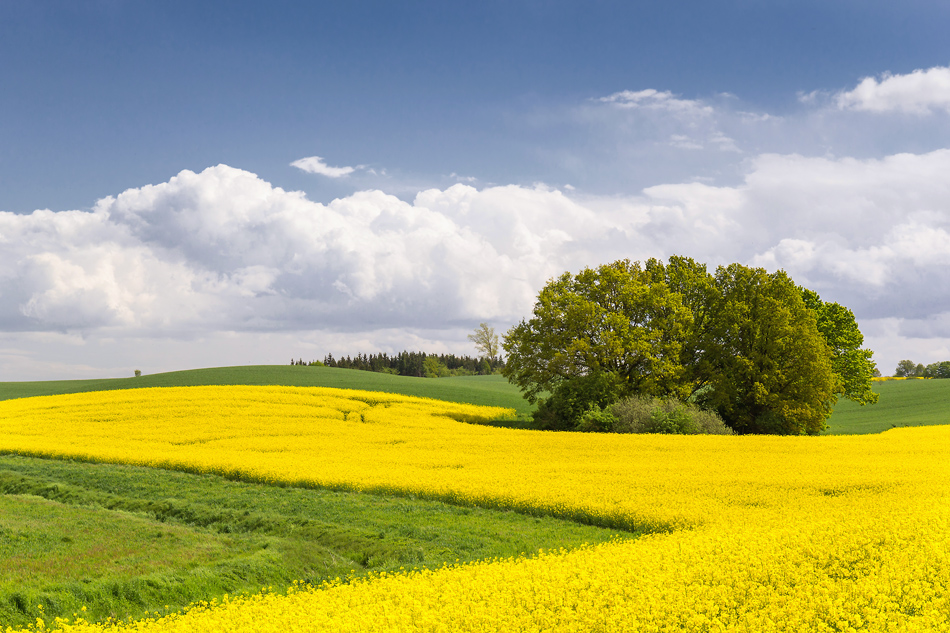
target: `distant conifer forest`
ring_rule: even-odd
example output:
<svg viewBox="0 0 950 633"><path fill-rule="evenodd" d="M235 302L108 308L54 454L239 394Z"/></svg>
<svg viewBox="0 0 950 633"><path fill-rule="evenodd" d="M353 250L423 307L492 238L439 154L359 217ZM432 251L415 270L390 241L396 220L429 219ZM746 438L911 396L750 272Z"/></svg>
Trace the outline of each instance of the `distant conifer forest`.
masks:
<svg viewBox="0 0 950 633"><path fill-rule="evenodd" d="M290 361L292 365L313 366L323 366L386 373L403 376L420 377L436 377L482 375L488 375L499 371L504 365L504 361L498 358L493 359L485 357L458 356L453 354L428 354L424 352L414 352L405 351L391 356L385 353L371 354L359 354L334 358L332 354L327 354L322 362L314 360L306 363L302 358Z"/></svg>

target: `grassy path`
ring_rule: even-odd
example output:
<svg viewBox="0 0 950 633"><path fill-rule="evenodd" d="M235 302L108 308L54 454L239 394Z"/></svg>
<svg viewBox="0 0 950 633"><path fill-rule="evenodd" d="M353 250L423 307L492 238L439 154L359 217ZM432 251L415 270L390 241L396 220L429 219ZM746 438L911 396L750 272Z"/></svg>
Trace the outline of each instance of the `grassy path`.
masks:
<svg viewBox="0 0 950 633"><path fill-rule="evenodd" d="M221 478L146 468L0 455L0 629L34 623L36 617L70 616L85 604L87 620L144 616L145 611L176 611L195 601L222 595L258 591L268 585L281 592L296 579L317 584L322 580L381 571L510 556L609 540L615 531L545 517L454 506L425 500L242 483Z"/></svg>

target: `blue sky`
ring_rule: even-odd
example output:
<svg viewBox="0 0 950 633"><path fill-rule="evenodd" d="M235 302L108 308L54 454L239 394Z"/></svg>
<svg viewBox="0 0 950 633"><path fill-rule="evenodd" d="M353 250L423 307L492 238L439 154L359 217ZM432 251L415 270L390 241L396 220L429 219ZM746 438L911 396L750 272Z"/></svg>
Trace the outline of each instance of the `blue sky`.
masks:
<svg viewBox="0 0 950 633"><path fill-rule="evenodd" d="M789 270L795 279L854 309L885 374L903 357L926 363L950 358L950 290L941 273L950 261L950 207L943 182L950 144L950 6L937 2L482 2L478 3L20 2L0 0L0 212L0 379L81 377L253 362L414 347L472 353L464 334L482 320L502 331L530 312L533 296L550 276L615 259L688 254L712 266L733 261Z"/></svg>

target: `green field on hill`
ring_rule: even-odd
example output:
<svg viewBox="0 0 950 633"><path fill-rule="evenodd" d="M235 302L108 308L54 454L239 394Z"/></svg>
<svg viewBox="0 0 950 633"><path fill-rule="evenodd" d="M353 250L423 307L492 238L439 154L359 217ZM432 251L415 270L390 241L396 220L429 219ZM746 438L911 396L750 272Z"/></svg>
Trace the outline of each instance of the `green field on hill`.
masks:
<svg viewBox="0 0 950 633"><path fill-rule="evenodd" d="M891 428L950 424L950 379L915 380L880 381L873 383L873 390L879 394L879 402L873 405L861 406L847 400L840 400L828 421L829 427L828 434L853 434L880 433Z"/></svg>
<svg viewBox="0 0 950 633"><path fill-rule="evenodd" d="M126 378L23 382L0 382L0 400L36 396L131 388L214 385L269 385L330 387L368 390L491 406L498 406L515 409L519 415L527 415L534 409L522 396L520 391L500 375L435 378L416 378L356 370L316 366L262 365L213 368L178 371Z"/></svg>

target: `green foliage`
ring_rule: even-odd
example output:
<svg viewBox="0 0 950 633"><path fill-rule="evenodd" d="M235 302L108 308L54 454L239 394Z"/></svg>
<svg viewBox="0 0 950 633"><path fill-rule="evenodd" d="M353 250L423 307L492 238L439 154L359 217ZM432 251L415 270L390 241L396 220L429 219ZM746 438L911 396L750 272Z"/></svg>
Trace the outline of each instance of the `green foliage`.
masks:
<svg viewBox="0 0 950 633"><path fill-rule="evenodd" d="M585 413L592 409L601 409L609 405L617 399L621 391L621 383L613 373L595 372L575 379L561 382L549 397L540 401L538 408L534 415L534 428L544 430L574 430Z"/></svg>
<svg viewBox="0 0 950 633"><path fill-rule="evenodd" d="M669 412L665 412L660 409L656 409L652 414L649 427L649 432L667 434L692 434L694 431L691 418L683 408L676 408Z"/></svg>
<svg viewBox="0 0 950 633"><path fill-rule="evenodd" d="M386 353L357 354L352 357L348 356L335 358L329 353L324 359L322 366L386 373L404 376L419 377L430 377L426 372L426 360L432 357L446 367L449 372L444 375L453 376L484 375L491 374L496 368L500 369L504 364L500 356L475 358L468 356L457 356L453 354L427 354L423 352L412 352L404 351L391 356ZM301 359L297 364L305 364ZM309 365L318 365L316 361Z"/></svg>
<svg viewBox="0 0 950 633"><path fill-rule="evenodd" d="M683 434L733 434L733 432L716 413L704 410L693 404L670 398L659 398L648 396L631 396L608 405L593 404L578 416L576 424L567 430L586 432Z"/></svg>
<svg viewBox="0 0 950 633"><path fill-rule="evenodd" d="M737 433L816 434L824 429L824 423L833 406L838 384L832 369L831 352L818 331L814 314L805 305L798 288L784 272L769 274L763 270L734 264L718 269L715 278L719 295L710 323L705 353L710 367L708 389L698 393L697 401L702 407L715 410Z"/></svg>
<svg viewBox="0 0 950 633"><path fill-rule="evenodd" d="M574 430L584 432L615 432L618 423L618 419L612 412L610 408L602 408L595 405L582 414Z"/></svg>
<svg viewBox="0 0 950 633"><path fill-rule="evenodd" d="M839 384L837 394L861 405L877 403L878 397L872 390L872 379L876 372L876 365L872 359L873 352L869 349L862 349L864 338L858 327L856 320L852 311L837 303L830 303L822 301L817 293L804 288L800 288L805 305L815 313L817 328L832 352L832 368Z"/></svg>
<svg viewBox="0 0 950 633"><path fill-rule="evenodd" d="M605 406L602 398L578 383L592 376L613 376L617 398L636 394L683 399L694 398L704 408L715 410L737 433L815 434L821 431L839 392L866 403L874 400L868 384L874 367L851 312L836 304L825 304L814 294L815 311L807 307L801 292L786 274L732 264L709 275L704 266L688 258L673 256L667 264L651 259L644 266L625 260L553 279L540 292L531 318L510 329L503 344L508 356L503 373L534 403L545 390L553 395L539 406L537 418L544 428L573 428L587 409ZM817 327L819 313L835 348L830 347Z"/></svg>
<svg viewBox="0 0 950 633"><path fill-rule="evenodd" d="M915 365L912 360L900 360L894 374L895 377L937 378L938 379L950 378L950 361L945 361L933 363L926 366L919 364Z"/></svg>
<svg viewBox="0 0 950 633"><path fill-rule="evenodd" d="M680 353L680 364L683 369L683 390L689 398L708 388L709 378L713 371L707 351L716 342L711 339L712 324L716 321L720 294L714 277L707 271L706 266L686 257L673 255L666 264L656 259L647 260L645 267L652 284L664 284L679 296L691 315Z"/></svg>
<svg viewBox="0 0 950 633"><path fill-rule="evenodd" d="M425 378L436 378L450 376L448 367L436 357L431 355L426 357L423 363L424 371Z"/></svg>
<svg viewBox="0 0 950 633"><path fill-rule="evenodd" d="M533 403L544 390L554 393L561 384L594 374L611 374L617 378L620 395L639 393L663 395L682 393L682 368L679 359L684 339L692 318L689 310L683 306L680 296L662 284L653 284L638 262L625 260L591 269L585 269L575 276L567 273L549 283L541 290L531 318L508 331L503 345L508 357L502 374L523 390L527 399Z"/></svg>
<svg viewBox="0 0 950 633"><path fill-rule="evenodd" d="M541 548L572 547L609 540L616 532L548 517L530 517L509 512L457 507L433 501L234 482L217 477L126 466L0 456L0 626L26 627L40 617L70 616L87 605L86 619L141 617L146 612L176 611L192 602L273 586L279 592L296 580L311 582L415 566L437 568L446 563L530 554Z"/></svg>
<svg viewBox="0 0 950 633"><path fill-rule="evenodd" d="M950 361L943 361L941 362L933 363L926 366L925 371L925 376L930 378L943 379L950 378Z"/></svg>
<svg viewBox="0 0 950 633"><path fill-rule="evenodd" d="M895 377L917 377L916 365L910 359L900 360L894 374Z"/></svg>
<svg viewBox="0 0 950 633"><path fill-rule="evenodd" d="M664 399L642 396L634 396L622 400L611 406L609 410L616 420L612 431L622 433L666 433L689 434L723 434L730 435L734 433L716 413L704 410L693 404L671 399Z"/></svg>

